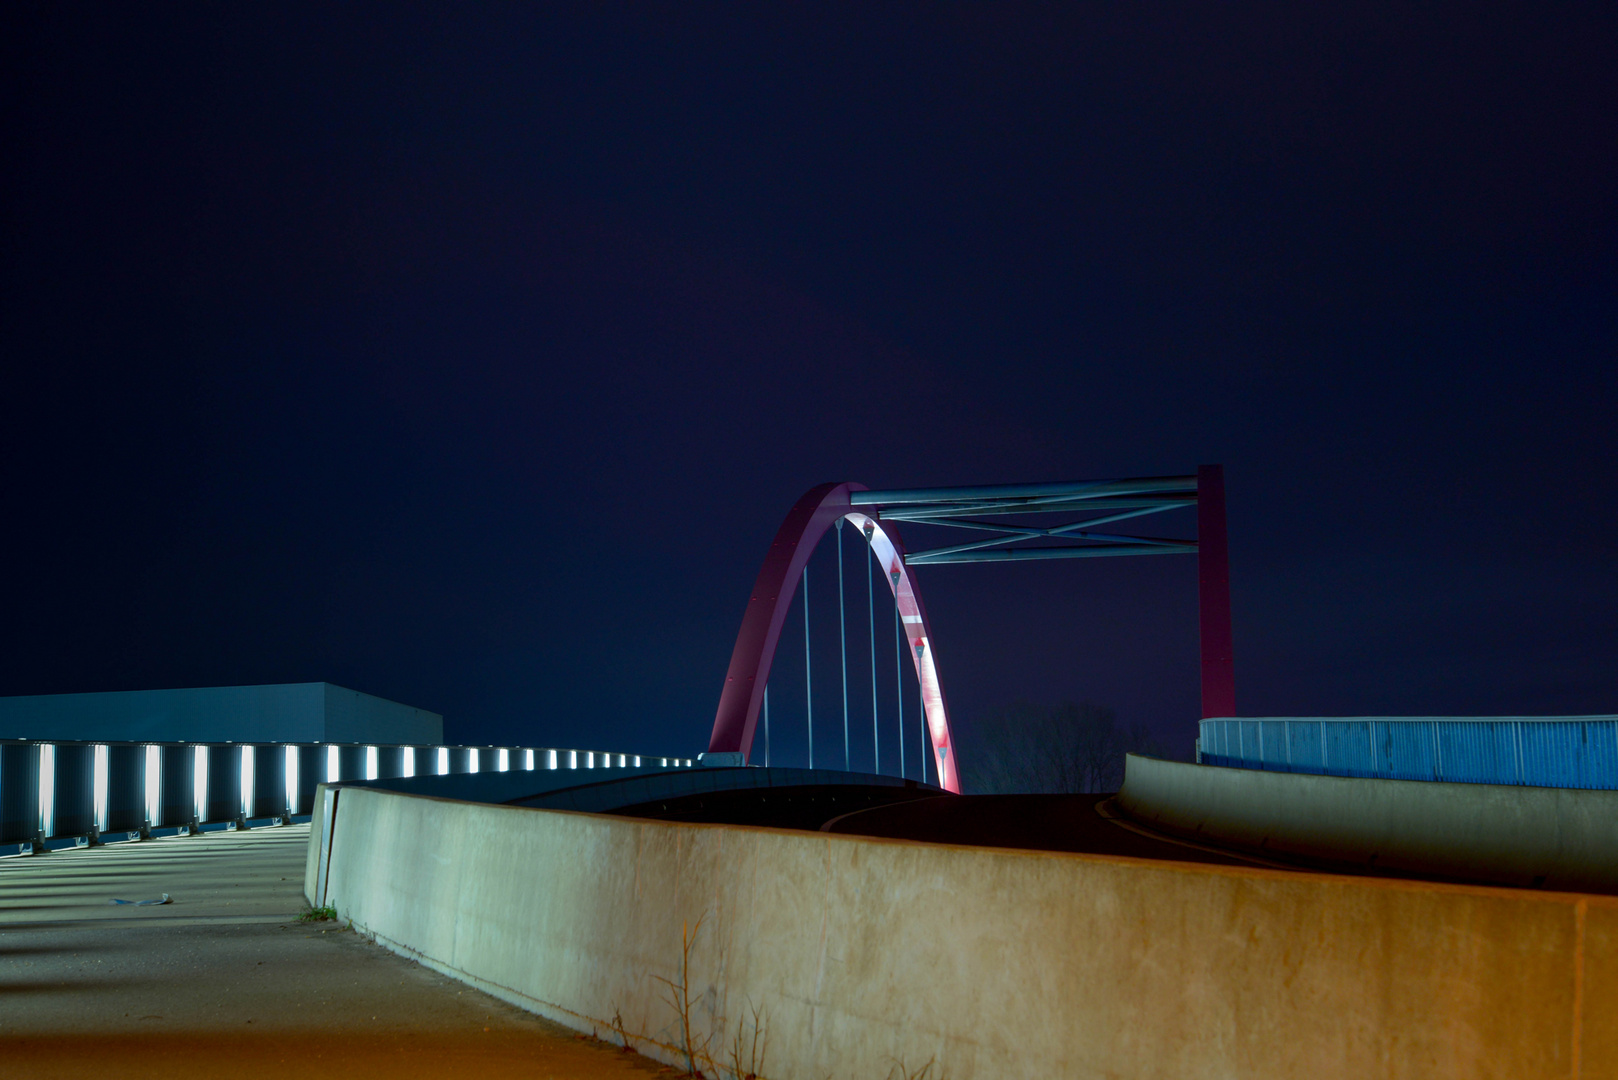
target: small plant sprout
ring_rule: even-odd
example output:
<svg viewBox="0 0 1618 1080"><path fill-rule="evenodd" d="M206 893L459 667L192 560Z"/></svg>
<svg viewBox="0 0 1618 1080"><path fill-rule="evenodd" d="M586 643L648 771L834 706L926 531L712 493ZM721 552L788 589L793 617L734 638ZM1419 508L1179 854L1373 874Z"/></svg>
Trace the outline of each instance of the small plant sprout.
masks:
<svg viewBox="0 0 1618 1080"><path fill-rule="evenodd" d="M619 1010L615 1003L613 1019L611 1023L611 1028L617 1036L621 1049L626 1053L636 1053Z"/></svg>

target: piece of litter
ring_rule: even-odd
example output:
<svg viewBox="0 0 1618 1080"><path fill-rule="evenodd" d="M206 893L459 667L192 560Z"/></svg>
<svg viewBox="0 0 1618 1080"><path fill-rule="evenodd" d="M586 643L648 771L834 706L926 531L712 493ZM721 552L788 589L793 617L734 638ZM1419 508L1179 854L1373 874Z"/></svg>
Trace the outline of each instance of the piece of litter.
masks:
<svg viewBox="0 0 1618 1080"><path fill-rule="evenodd" d="M153 906L172 903L170 894L164 893L159 899L131 900L114 898L108 902L112 905Z"/></svg>

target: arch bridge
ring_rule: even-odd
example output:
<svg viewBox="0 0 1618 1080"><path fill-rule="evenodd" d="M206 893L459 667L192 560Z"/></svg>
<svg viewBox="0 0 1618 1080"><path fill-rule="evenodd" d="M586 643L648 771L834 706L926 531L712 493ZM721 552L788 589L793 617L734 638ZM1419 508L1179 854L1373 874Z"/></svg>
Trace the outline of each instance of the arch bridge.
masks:
<svg viewBox="0 0 1618 1080"><path fill-rule="evenodd" d="M918 683L926 729L940 787L959 793L958 767L933 638L913 568L923 565L1194 553L1198 559L1202 715L1206 718L1235 716L1223 473L1220 465L1204 465L1193 475L1111 480L878 491L853 482L823 483L806 492L790 510L771 543L750 595L720 697L706 759L748 763L762 712L766 716L766 685L789 608L816 545L828 530L848 522L864 537L890 588ZM1197 510L1197 537L1192 540L1126 534L1107 528L1120 522L1188 507ZM978 536L946 547L907 552L897 530L900 522L950 527Z"/></svg>

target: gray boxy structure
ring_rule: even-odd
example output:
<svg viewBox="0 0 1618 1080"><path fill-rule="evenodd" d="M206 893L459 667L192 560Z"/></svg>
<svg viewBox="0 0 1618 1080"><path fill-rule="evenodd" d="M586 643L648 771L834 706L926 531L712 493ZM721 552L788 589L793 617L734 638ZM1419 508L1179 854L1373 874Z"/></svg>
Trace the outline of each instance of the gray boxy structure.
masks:
<svg viewBox="0 0 1618 1080"><path fill-rule="evenodd" d="M324 682L0 697L0 739L51 741L434 744L443 741L443 716Z"/></svg>

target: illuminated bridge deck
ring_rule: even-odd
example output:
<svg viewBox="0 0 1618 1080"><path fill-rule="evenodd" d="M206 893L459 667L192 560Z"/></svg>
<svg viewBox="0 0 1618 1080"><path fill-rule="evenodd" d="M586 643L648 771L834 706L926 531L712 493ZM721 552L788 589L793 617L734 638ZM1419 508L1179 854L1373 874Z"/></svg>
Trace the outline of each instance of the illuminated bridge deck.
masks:
<svg viewBox="0 0 1618 1080"><path fill-rule="evenodd" d="M333 923L300 923L307 825L112 845L0 859L0 1077L298 1077L311 1076L645 1077L658 1071L652 1063L590 1040L387 952ZM158 907L113 906L108 900L156 898L166 891L173 902Z"/></svg>

